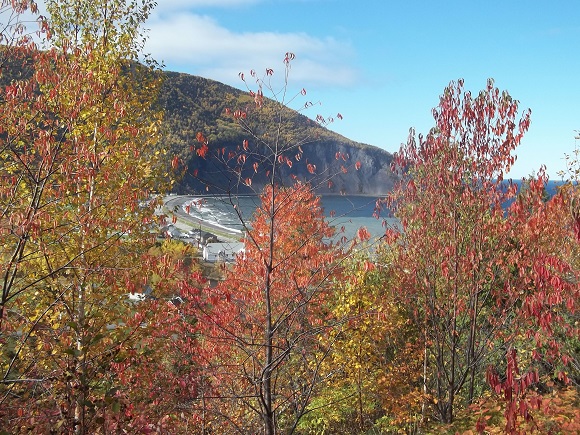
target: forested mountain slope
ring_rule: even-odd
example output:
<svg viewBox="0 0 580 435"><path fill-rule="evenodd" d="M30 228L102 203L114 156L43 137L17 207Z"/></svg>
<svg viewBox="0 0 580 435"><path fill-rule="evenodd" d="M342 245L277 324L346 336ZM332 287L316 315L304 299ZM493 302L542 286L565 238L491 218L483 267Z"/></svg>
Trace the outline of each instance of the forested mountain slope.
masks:
<svg viewBox="0 0 580 435"><path fill-rule="evenodd" d="M260 110L255 108L250 94L215 81L182 73L165 72L163 88L160 97L160 102L165 111L162 140L162 145L172 155L178 155L187 168L185 175L174 187L175 193L198 193L207 191L206 186L211 186L211 192L226 192L231 190L236 182L226 164L211 157L218 149L224 155L239 148L245 139L252 140L239 126L232 117L225 115L226 109L249 111L247 121L255 131L273 131L280 127L282 141L290 143L308 138L307 143L302 146L301 162L283 169L282 180L284 184L291 184L291 176L312 181L319 193L336 193L377 195L389 191L393 185L395 178L390 169L391 154L380 148L352 141L323 127L300 113L290 109L283 111L284 117L280 123L268 101ZM210 151L205 159L200 157L191 149L197 145L196 135L199 131L208 138ZM263 180L258 173L254 178L253 189L260 188ZM314 165L318 176L314 179L307 169L307 163ZM360 162L360 170L354 169L355 162ZM332 183L325 182L332 174ZM250 161L246 166L251 171L252 166ZM344 173L342 166L349 169Z"/></svg>

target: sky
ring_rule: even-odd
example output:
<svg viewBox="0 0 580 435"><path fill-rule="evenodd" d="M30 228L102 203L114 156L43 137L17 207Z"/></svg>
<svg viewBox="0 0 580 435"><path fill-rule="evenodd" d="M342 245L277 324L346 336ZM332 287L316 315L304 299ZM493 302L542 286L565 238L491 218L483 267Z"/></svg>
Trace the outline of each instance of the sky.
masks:
<svg viewBox="0 0 580 435"><path fill-rule="evenodd" d="M283 75L285 52L295 53L289 84L292 91L306 88L308 101L322 102L305 115L344 116L330 125L331 129L353 140L374 145L394 153L406 141L411 127L425 134L434 125L432 111L445 87L453 80L464 79L466 89L476 94L485 87L488 78L493 78L497 87L519 100L521 109L531 108L532 125L517 151L518 159L510 174L514 178L530 175L545 165L551 178L558 179L557 173L565 168L564 155L571 154L580 141L580 89L580 3L576 0L527 1L513 0L375 0L158 0L158 5L147 23L149 39L145 49L168 70L198 75L245 89L237 73L272 68L277 78Z"/></svg>

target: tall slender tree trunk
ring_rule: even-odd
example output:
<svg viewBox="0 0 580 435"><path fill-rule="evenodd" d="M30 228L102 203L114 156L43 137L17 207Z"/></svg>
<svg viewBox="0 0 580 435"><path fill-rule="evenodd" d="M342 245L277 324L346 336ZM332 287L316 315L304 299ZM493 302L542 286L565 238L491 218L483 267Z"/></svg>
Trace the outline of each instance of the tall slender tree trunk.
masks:
<svg viewBox="0 0 580 435"><path fill-rule="evenodd" d="M276 432L273 405L272 376L274 356L274 332L271 293L271 282L273 269L275 242L275 228L276 196L274 188L274 183L275 165L272 169L272 176L270 184L272 188L272 195L270 207L269 250L265 266L265 279L264 292L266 315L265 336L266 352L265 365L263 371L262 387L264 391L264 421L265 431L267 435L274 435Z"/></svg>
<svg viewBox="0 0 580 435"><path fill-rule="evenodd" d="M425 318L424 333L424 340L423 363L423 395L424 393L421 411L421 423L425 423L426 419L427 404L426 400L428 392L427 379L428 354L427 343L427 322Z"/></svg>
<svg viewBox="0 0 580 435"><path fill-rule="evenodd" d="M478 306L479 302L479 289L476 289L475 296L474 294L471 310L472 310L469 340L468 359L469 380L468 391L468 402L470 405L473 401L475 393L474 391L475 387L476 366L475 355L475 343L477 331Z"/></svg>
<svg viewBox="0 0 580 435"><path fill-rule="evenodd" d="M273 336L272 311L270 290L271 264L266 267L265 299L266 303L266 315L265 336L266 352L265 365L263 370L262 379L263 396L264 400L263 407L263 417L266 435L275 435L275 426L273 408L272 373L273 361Z"/></svg>
<svg viewBox="0 0 580 435"><path fill-rule="evenodd" d="M86 277L81 270L79 278L78 293L78 304L76 314L77 332L77 349L78 353L76 370L78 382L79 391L76 398L75 417L76 424L75 431L75 435L85 435L87 432L86 415L87 405L90 389L87 368L87 349L84 342L84 334L87 329L86 309L87 289L87 284ZM90 215L93 211L93 205L95 194L95 178L94 175L89 178L87 185L86 213ZM80 225L81 237L81 243L80 250L86 273L90 273L85 254L88 248L85 244L85 236L88 232L89 228L84 228L84 225ZM97 162L97 145L98 139L96 124L93 131L92 146L92 153L94 157L94 162ZM93 167L96 173L99 167ZM79 218L82 212L79 209ZM96 165L93 162L91 166Z"/></svg>

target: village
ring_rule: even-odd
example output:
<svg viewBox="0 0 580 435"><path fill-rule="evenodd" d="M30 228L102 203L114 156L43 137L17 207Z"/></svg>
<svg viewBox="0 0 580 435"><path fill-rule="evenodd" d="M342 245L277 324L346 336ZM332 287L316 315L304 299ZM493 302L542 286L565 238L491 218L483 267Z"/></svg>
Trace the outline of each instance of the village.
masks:
<svg viewBox="0 0 580 435"><path fill-rule="evenodd" d="M179 240L197 247L201 255L201 259L206 262L212 263L219 262L229 263L235 261L236 256L244 251L244 243L240 241L239 235L193 217L184 211L181 206L188 197L171 195L164 198L163 207L157 212L168 216L172 216L172 223L164 225L159 228L159 238ZM206 228L213 230L207 232Z"/></svg>

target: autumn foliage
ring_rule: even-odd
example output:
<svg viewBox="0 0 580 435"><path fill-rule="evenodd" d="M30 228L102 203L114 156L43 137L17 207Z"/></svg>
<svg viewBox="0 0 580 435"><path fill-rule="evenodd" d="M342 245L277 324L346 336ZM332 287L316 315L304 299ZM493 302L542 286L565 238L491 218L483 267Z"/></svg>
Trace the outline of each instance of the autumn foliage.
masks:
<svg viewBox="0 0 580 435"><path fill-rule="evenodd" d="M530 120L528 111L517 121L518 103L491 83L474 99L460 81L449 86L441 97L440 105L434 110L436 126L426 137L412 135L395 158L403 180L384 203L402 221L403 229L400 233L390 232L395 258L392 271L400 278L399 297L402 302L412 307L416 324L424 336L424 401L433 411L432 417L446 424L455 419L454 408L468 406L488 388L484 381L507 402L505 413L507 433L517 433L520 419L530 421L535 403L528 395L540 383L540 374L564 377L545 369L564 366L574 358L563 349L571 338L578 335L577 324L569 324L577 311L578 282L572 261L576 257L577 241L572 238L572 227L564 191L545 203L543 193L547 178L542 173L529 181L526 188L518 192L516 185L503 179L515 160L513 153L528 127ZM545 222L558 222L547 228Z"/></svg>
<svg viewBox="0 0 580 435"><path fill-rule="evenodd" d="M196 248L178 241L156 239L155 193L167 191L168 168L184 171L180 157L167 156L159 146L161 115L152 104L159 88L155 63L142 56L142 28L155 2L57 0L47 3L50 19L38 19L42 51L22 23L24 13L37 13L34 1L1 1L0 102L0 433L268 433L576 433L579 429L579 371L580 229L577 160L568 159L571 181L547 196L548 177L543 168L519 184L506 179L532 118L507 92L498 90L491 79L477 96L464 89L463 80L449 84L433 112L434 126L425 136L412 132L393 160L400 182L378 205L381 213L392 213L401 224L388 229L376 244L362 227L352 242L338 241L337 232L327 221L316 186L331 184L335 175L362 167L337 151L335 168L321 168L305 159L302 147L317 140L310 129L300 139L285 130L285 121L294 114L287 108L309 94L303 89L288 93L291 52L283 57L282 93L275 88L274 69L239 75L248 90L247 106L230 108L223 114L248 136L235 147L217 149L201 131L190 151L198 158L225 164L229 190L220 192L240 219L244 249L231 264L210 265L219 280L209 280ZM239 207L239 192L255 194L256 208L250 216ZM275 128L265 131L258 120L265 115L276 118ZM342 116L315 117L312 122L325 126ZM299 167L306 169L287 186L282 181ZM298 105L301 111L317 105L307 101Z"/></svg>
<svg viewBox="0 0 580 435"><path fill-rule="evenodd" d="M314 196L309 186L299 183L289 188L266 188L245 237L245 250L219 285L204 292L205 307L201 318L207 335L204 346L209 346L213 356L207 367L214 387L214 397L207 400L207 413L226 431L242 428L256 431L269 424L291 431L303 414L320 379L320 365L325 353L320 346L319 337L326 335L331 327L323 308L332 288L333 278L341 272L337 265L340 254L330 240L334 230L325 222L320 205L320 198Z"/></svg>
<svg viewBox="0 0 580 435"><path fill-rule="evenodd" d="M2 287L0 306L0 418L3 428L12 431L91 433L111 427L119 415L112 364L123 348L132 346L141 333L138 324L131 324L133 311L124 303L127 293L140 289L143 282L142 256L151 242L148 226L152 221L152 209L142 206L153 190L161 187L154 150L159 118L148 102L159 84L150 68L131 64L137 57L138 44L132 38L147 14L149 5L126 5L122 2L71 3L50 2L51 23L41 22L48 48L40 51L21 28L4 28L2 36L12 44L3 48L0 154L0 206L0 268ZM12 17L27 6L34 10L33 2L2 2L2 15ZM72 7L82 8L76 16L87 20L77 34L70 33ZM104 13L110 20L101 20Z"/></svg>
<svg viewBox="0 0 580 435"><path fill-rule="evenodd" d="M420 417L423 394L421 380L422 350L420 337L406 308L398 303L391 292L392 278L386 269L369 261L366 255L359 254L345 262L344 279L336 283L331 296L325 303L330 317L335 323L335 327L319 339L324 349L328 349L328 357L321 363L321 374L328 379L321 387L311 406L311 412L305 416L299 427L312 433L362 433L369 430L401 430L413 428Z"/></svg>

